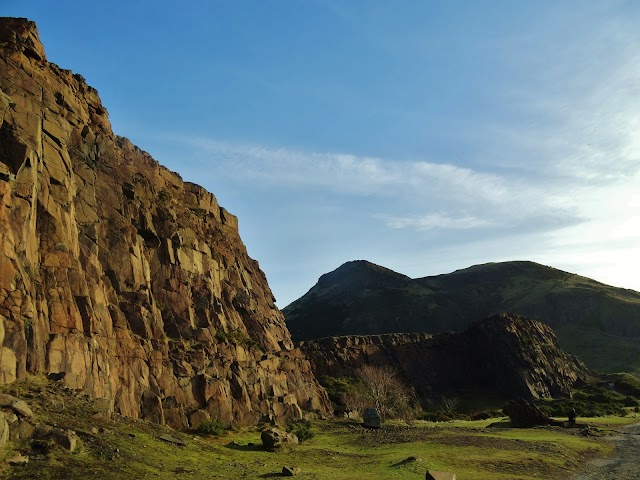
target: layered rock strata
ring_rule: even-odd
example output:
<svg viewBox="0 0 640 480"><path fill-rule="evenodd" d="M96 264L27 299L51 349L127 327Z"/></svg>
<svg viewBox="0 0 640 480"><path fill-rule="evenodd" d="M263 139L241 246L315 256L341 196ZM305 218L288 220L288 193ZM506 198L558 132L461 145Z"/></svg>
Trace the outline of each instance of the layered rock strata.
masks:
<svg viewBox="0 0 640 480"><path fill-rule="evenodd" d="M420 398L425 399L482 391L499 392L507 397L540 398L568 395L575 384L584 382L589 374L587 368L574 357L560 350L554 333L547 325L523 317L500 314L473 324L463 332L432 335L426 334L394 334L363 336L330 337L317 340L300 342L300 346L312 363L316 376L355 376L356 370L363 365L390 366L396 369L407 384L413 387Z"/></svg>
<svg viewBox="0 0 640 480"><path fill-rule="evenodd" d="M295 348L259 264L249 257L240 239L236 217L219 206L214 195L160 166L151 156L112 132L107 113L97 93L82 77L48 62L34 23L23 19L1 18L0 31L0 382L5 383L24 378L28 372L49 374L67 386L113 402L115 412L184 428L212 417L225 422L254 423L263 418L299 417L302 409L326 411L328 401L301 352Z"/></svg>

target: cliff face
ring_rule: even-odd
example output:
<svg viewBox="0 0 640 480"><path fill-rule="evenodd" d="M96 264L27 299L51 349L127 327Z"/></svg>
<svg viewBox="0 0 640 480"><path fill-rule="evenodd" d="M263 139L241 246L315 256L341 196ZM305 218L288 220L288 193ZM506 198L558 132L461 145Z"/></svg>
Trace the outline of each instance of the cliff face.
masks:
<svg viewBox="0 0 640 480"><path fill-rule="evenodd" d="M507 397L542 398L569 394L573 385L586 379L588 371L581 362L559 349L554 332L544 324L518 316L501 314L473 324L464 332L433 335L425 334L395 334L364 336L333 337L317 340L300 342L300 346L312 363L316 375L353 376L356 369L365 364L394 367L408 384L414 388L419 397L426 398L480 391L500 392Z"/></svg>
<svg viewBox="0 0 640 480"><path fill-rule="evenodd" d="M280 418L301 415L301 409L327 410L327 400L300 351L295 348L259 265L249 257L238 233L237 219L219 206L214 196L198 186L183 181L124 138L115 136L97 92L80 77L47 62L35 25L27 20L1 18L0 31L0 383L12 382L30 373L58 374L66 385L113 401L115 412L186 428L210 416L226 422L254 423L263 417Z"/></svg>

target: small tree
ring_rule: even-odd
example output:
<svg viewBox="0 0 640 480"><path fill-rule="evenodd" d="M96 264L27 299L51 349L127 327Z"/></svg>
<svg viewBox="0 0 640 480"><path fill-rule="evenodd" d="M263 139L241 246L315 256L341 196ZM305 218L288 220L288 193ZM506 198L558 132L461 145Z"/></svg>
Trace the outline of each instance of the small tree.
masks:
<svg viewBox="0 0 640 480"><path fill-rule="evenodd" d="M368 401L374 405L383 419L389 416L396 416L405 418L405 420L409 420L413 418L415 410L412 400L415 398L410 389L404 384L396 370L391 367L387 366L378 367L370 365L365 365L357 370L356 374L364 386L363 394Z"/></svg>

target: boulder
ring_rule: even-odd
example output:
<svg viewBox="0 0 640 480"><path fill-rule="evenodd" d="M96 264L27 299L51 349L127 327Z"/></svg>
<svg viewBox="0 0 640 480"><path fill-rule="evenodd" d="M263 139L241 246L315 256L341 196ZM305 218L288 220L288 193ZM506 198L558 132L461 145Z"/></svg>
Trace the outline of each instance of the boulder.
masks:
<svg viewBox="0 0 640 480"><path fill-rule="evenodd" d="M168 434L164 434L158 437L158 438L168 443L170 443L181 446L185 446L188 444L182 440Z"/></svg>
<svg viewBox="0 0 640 480"><path fill-rule="evenodd" d="M381 428L381 418L376 408L367 408L363 414L363 425L367 428L377 429Z"/></svg>
<svg viewBox="0 0 640 480"><path fill-rule="evenodd" d="M12 408L14 412L23 417L29 417L29 418L34 416L33 412L26 402L18 398L8 394L0 394L0 407L8 407Z"/></svg>
<svg viewBox="0 0 640 480"><path fill-rule="evenodd" d="M23 418L19 418L16 422L14 422L9 425L10 435L10 439L14 441L31 438L34 436L35 428L29 421Z"/></svg>
<svg viewBox="0 0 640 480"><path fill-rule="evenodd" d="M282 471L282 476L294 476L300 473L301 471L300 467L283 466Z"/></svg>
<svg viewBox="0 0 640 480"><path fill-rule="evenodd" d="M535 426L550 425L561 425L561 423L552 419L545 413L532 403L530 403L523 399L509 401L502 410L509 416L512 426L519 428L527 428Z"/></svg>
<svg viewBox="0 0 640 480"><path fill-rule="evenodd" d="M48 436L54 442L59 446L64 449L72 453L76 450L79 444L79 438L75 432L76 431L70 430L65 431L53 430Z"/></svg>
<svg viewBox="0 0 640 480"><path fill-rule="evenodd" d="M263 431L261 435L261 438L264 448L271 451L284 450L296 446L298 443L298 439L296 435L277 428L270 428Z"/></svg>
<svg viewBox="0 0 640 480"><path fill-rule="evenodd" d="M426 480L456 480L456 475L452 473L448 472L429 470L426 473Z"/></svg>
<svg viewBox="0 0 640 480"><path fill-rule="evenodd" d="M189 416L189 421L191 429L198 429L202 423L210 419L209 413L203 410L197 410Z"/></svg>
<svg viewBox="0 0 640 480"><path fill-rule="evenodd" d="M7 462L9 465L16 466L24 465L29 462L29 457L18 454L8 459Z"/></svg>

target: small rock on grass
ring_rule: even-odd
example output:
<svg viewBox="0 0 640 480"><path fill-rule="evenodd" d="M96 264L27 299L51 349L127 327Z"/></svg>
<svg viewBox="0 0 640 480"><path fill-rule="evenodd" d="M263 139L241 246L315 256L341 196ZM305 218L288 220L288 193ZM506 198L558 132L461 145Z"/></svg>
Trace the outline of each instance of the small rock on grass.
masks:
<svg viewBox="0 0 640 480"><path fill-rule="evenodd" d="M284 466L282 469L282 476L294 476L302 471L299 467Z"/></svg>
<svg viewBox="0 0 640 480"><path fill-rule="evenodd" d="M182 446L187 446L186 442L183 441L177 438L167 434L162 435L157 438L166 442L171 443Z"/></svg>
<svg viewBox="0 0 640 480"><path fill-rule="evenodd" d="M18 454L18 455L8 459L7 461L9 465L16 466L24 465L29 462L29 457Z"/></svg>

